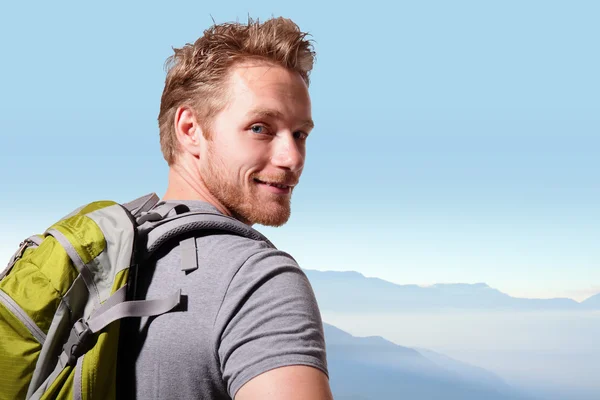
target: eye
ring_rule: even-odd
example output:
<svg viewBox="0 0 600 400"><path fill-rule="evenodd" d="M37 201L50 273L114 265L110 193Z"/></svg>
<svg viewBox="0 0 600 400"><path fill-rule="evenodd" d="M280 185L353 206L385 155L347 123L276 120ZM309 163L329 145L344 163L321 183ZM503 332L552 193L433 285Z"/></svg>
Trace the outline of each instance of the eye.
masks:
<svg viewBox="0 0 600 400"><path fill-rule="evenodd" d="M296 139L305 140L307 139L308 135L307 133L300 131L296 131L294 134L294 136Z"/></svg>
<svg viewBox="0 0 600 400"><path fill-rule="evenodd" d="M252 125L250 128L252 132L258 134L262 134L266 133L266 128L265 126L258 124L254 124L256 125Z"/></svg>

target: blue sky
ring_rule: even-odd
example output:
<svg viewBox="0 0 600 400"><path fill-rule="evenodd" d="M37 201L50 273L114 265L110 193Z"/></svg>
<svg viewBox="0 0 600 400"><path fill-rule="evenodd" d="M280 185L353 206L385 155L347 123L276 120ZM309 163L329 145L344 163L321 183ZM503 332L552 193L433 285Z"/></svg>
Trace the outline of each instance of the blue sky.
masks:
<svg viewBox="0 0 600 400"><path fill-rule="evenodd" d="M306 169L294 197L291 221L281 229L257 227L294 256L305 269L352 270L398 283L484 282L507 293L527 297L569 297L580 300L600 291L600 157L600 57L597 50L599 2L526 1L485 2L475 1L367 2L362 5L255 1L251 7L235 1L206 6L203 2L102 3L98 4L27 2L0 6L0 136L0 257L8 258L19 241L33 232L39 232L80 204L102 198L126 201L151 191L164 194L168 169L160 154L156 120L164 78L163 64L174 48L195 40L211 23L281 15L295 20L315 41L317 60L310 84L316 128L309 141Z"/></svg>

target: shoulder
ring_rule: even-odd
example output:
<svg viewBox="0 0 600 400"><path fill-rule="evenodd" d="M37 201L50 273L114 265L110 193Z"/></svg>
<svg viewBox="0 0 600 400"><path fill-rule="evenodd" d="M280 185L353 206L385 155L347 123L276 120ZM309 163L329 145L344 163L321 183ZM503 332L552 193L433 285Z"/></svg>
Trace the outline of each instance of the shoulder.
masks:
<svg viewBox="0 0 600 400"><path fill-rule="evenodd" d="M227 318L243 303L254 303L269 302L274 298L292 300L296 302L310 303L312 307L316 308L316 302L312 288L306 275L292 255L276 248L268 242L248 238L232 234L223 233L197 237L196 240L199 274L191 274L189 278L197 285L205 287L206 282L213 282L211 291L220 297L220 317Z"/></svg>
<svg viewBox="0 0 600 400"><path fill-rule="evenodd" d="M324 335L321 317L313 290L305 274L291 255L283 251L272 248L260 248L255 251L241 264L232 277L226 290L216 319L214 332L217 336L217 357L221 362L224 380L232 397L243 384L260 375L275 368L295 366L307 366L315 368L326 374L327 370Z"/></svg>
<svg viewBox="0 0 600 400"><path fill-rule="evenodd" d="M224 233L201 236L196 238L196 244L199 261L211 265L218 264L218 268L222 274L227 274L231 280L245 280L263 277L273 274L292 273L306 279L305 275L292 255L277 248L267 241L252 239L234 234Z"/></svg>
<svg viewBox="0 0 600 400"><path fill-rule="evenodd" d="M242 238L236 240L239 246L239 255L243 255L239 259L235 269L232 273L230 285L227 291L229 296L235 296L241 293L251 293L255 297L260 298L264 296L271 298L276 295L281 298L288 298L294 295L302 295L311 302L314 295L306 275L292 255L262 242L249 243Z"/></svg>

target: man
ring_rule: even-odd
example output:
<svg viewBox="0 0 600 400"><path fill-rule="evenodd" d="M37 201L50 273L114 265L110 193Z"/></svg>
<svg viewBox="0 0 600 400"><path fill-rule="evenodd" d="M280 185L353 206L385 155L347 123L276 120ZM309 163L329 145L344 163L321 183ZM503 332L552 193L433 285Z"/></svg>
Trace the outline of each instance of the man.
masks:
<svg viewBox="0 0 600 400"><path fill-rule="evenodd" d="M121 376L119 385L125 398L154 399L330 399L322 322L312 289L306 277L292 257L264 241L256 241L231 234L213 234L196 237L199 269L189 273L182 271L178 244L166 248L145 274L140 274L136 298L158 298L180 287L187 298L186 311L168 313L154 319L141 319L136 330L124 323L123 370L133 369L131 380ZM282 226L289 218L291 195L299 181L304 165L307 139L313 126L308 86L314 55L310 42L292 21L279 18L260 23L250 20L247 25L235 23L212 26L193 44L177 49L170 60L159 116L161 149L169 166L169 184L163 200L182 202L191 209L222 213L250 225Z"/></svg>

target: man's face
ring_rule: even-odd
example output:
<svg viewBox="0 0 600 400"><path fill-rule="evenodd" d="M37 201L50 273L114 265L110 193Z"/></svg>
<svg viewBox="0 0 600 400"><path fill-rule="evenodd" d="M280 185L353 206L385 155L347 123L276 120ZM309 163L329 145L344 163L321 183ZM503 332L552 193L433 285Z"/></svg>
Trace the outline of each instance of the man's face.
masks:
<svg viewBox="0 0 600 400"><path fill-rule="evenodd" d="M241 64L232 69L229 81L228 106L213 118L210 141L203 140L199 170L204 183L213 196L237 218L246 223L273 226L283 225L290 218L291 196L294 187L298 182L303 169L306 151L305 145L306 137L312 128L311 105L307 87L299 74L278 66L259 64Z"/></svg>

